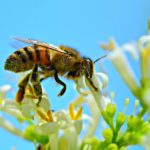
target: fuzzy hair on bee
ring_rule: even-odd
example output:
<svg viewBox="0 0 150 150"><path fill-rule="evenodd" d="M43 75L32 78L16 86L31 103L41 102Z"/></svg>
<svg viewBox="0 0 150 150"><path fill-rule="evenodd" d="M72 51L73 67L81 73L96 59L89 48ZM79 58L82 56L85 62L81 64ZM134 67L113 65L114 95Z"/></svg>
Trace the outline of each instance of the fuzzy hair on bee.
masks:
<svg viewBox="0 0 150 150"><path fill-rule="evenodd" d="M20 103L23 100L25 92L26 87L29 82L31 83L34 94L38 99L39 100L37 104L38 106L40 102L42 97L42 93L41 82L49 77L53 77L57 83L63 86L62 90L58 93L58 96L62 96L65 93L66 89L66 84L58 78L60 77L58 76L64 76L68 79L76 80L79 76L85 75L89 81L89 82L95 90L98 90L91 80L93 73L94 62L89 58L85 57L82 57L78 51L70 47L62 45L58 46L56 46L40 41L31 39L15 38L17 40L31 45L24 47L17 50L9 56L6 60L4 67L5 70L8 70L17 73L23 72L31 70L19 83L18 85L19 89L16 95L16 101Z"/></svg>

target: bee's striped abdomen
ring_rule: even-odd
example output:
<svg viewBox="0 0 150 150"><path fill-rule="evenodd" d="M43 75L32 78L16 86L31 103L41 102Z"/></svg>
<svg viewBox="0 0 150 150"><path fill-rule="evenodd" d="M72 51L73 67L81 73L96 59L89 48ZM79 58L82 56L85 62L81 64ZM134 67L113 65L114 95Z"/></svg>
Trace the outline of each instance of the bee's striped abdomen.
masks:
<svg viewBox="0 0 150 150"><path fill-rule="evenodd" d="M22 48L16 51L11 55L8 57L5 63L5 67L3 67L7 70L9 70L15 72L21 72L29 70L34 66L34 50L32 46L27 47L23 48Z"/></svg>
<svg viewBox="0 0 150 150"><path fill-rule="evenodd" d="M36 55L36 62L42 65L50 65L50 51L51 53L50 49L46 48L47 47L39 46L35 45L34 47Z"/></svg>
<svg viewBox="0 0 150 150"><path fill-rule="evenodd" d="M16 51L11 55L8 57L5 63L5 67L3 67L7 70L9 70L15 72L21 72L29 70L33 68L34 64L38 64L46 66L50 65L50 54L51 50L45 47L36 45L32 45L34 46L30 46L22 48Z"/></svg>
<svg viewBox="0 0 150 150"><path fill-rule="evenodd" d="M28 59L24 52L24 49L21 49L13 53L17 56L13 56L15 57L19 57L21 61L21 62L25 63L29 60L26 59Z"/></svg>
<svg viewBox="0 0 150 150"><path fill-rule="evenodd" d="M35 60L33 58L35 57L33 55L34 51L33 47L29 46L31 47L25 47L24 50L26 52L26 56L27 55L29 60L31 61Z"/></svg>

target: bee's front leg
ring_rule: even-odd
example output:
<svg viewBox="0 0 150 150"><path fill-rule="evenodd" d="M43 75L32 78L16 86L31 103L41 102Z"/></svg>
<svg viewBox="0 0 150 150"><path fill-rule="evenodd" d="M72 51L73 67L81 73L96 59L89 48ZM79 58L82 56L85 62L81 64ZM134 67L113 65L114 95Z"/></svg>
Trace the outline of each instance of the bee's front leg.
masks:
<svg viewBox="0 0 150 150"><path fill-rule="evenodd" d="M29 80L30 74L31 73L28 74L20 81L18 85L19 89L16 95L16 100L18 103L22 103L21 102L23 98L25 93L25 89Z"/></svg>
<svg viewBox="0 0 150 150"><path fill-rule="evenodd" d="M98 88L96 87L91 79L92 78L87 78L89 82L96 92L97 90L98 92Z"/></svg>
<svg viewBox="0 0 150 150"><path fill-rule="evenodd" d="M66 89L66 84L62 81L59 79L57 71L55 71L54 76L54 78L57 83L62 85L63 87L61 91L59 92L58 96L61 96L65 93Z"/></svg>
<svg viewBox="0 0 150 150"><path fill-rule="evenodd" d="M40 82L40 76L38 71L38 67L39 66L35 65L31 74L30 79L30 80L32 84L33 91L35 95L36 96L37 96L39 100L37 104L37 107L40 103L42 98L42 88Z"/></svg>

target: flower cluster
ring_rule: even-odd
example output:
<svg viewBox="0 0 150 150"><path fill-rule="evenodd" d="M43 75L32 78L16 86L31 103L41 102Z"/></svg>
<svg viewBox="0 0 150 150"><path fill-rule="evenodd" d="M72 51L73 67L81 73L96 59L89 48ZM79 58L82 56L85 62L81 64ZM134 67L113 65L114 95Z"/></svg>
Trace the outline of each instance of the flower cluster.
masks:
<svg viewBox="0 0 150 150"><path fill-rule="evenodd" d="M112 103L108 103L108 104L105 110L103 111L102 112L103 119L104 119L107 125L107 126L103 131L102 133L104 138L103 140L99 141L95 138L91 138L90 140L83 143L82 144L82 150L86 149L91 150L124 150L130 145L135 145L140 144L144 146L148 150L148 137L150 133L150 125L149 120L145 120L140 116L135 114L131 115L126 115L125 113L125 109L124 110L123 112L116 112L116 105ZM129 101L129 99L126 99L125 107L128 105ZM135 103L135 111L138 104L137 100ZM122 130L120 129L123 127L127 129ZM142 142L144 141L145 143Z"/></svg>
<svg viewBox="0 0 150 150"><path fill-rule="evenodd" d="M149 150L150 145L149 141L150 133L150 120L149 116L150 112L150 43L150 35L146 35L141 37L137 42L125 44L119 47L113 39L110 40L108 45L102 44L101 47L106 50L109 51L108 58L112 63L132 93L136 98L134 109L134 113L130 115L126 113L126 108L129 104L129 98L126 99L124 109L121 113L117 111L117 104L114 103L114 94L112 93L110 97L106 95L104 90L107 85L108 81L107 75L101 72L96 72L94 67L92 81L99 91L94 90L89 81L85 76L83 76L75 80L76 89L79 94L76 99L71 102L66 109L62 109L57 111L52 111L49 98L45 92L38 107L36 103L38 100L35 96L29 84L25 90L25 95L22 102L18 103L14 100L7 98L7 94L12 88L8 85L0 86L0 127L19 137L32 142L35 146L35 150L124 150L131 145L142 145L147 150ZM135 59L139 59L141 72L141 79L137 78L136 74L133 70L128 60L128 58L124 53L125 51L129 52ZM105 121L105 127L102 131L103 139L98 139L95 135L95 131L99 128L100 117ZM13 116L20 124L20 128L16 127L14 123L11 122L4 117L4 113ZM88 115L84 113L84 103L88 106L90 112ZM138 112L136 107L141 107L141 110ZM24 128L21 127L24 123Z"/></svg>
<svg viewBox="0 0 150 150"><path fill-rule="evenodd" d="M135 97L139 100L142 107L141 115L143 115L146 111L150 112L150 67L150 35L146 35L141 37L140 38L137 42L132 43L128 43L121 46L118 46L114 40L112 39L111 38L108 45L102 44L101 47L105 50L109 51L110 52L108 56L112 63L115 67L126 84ZM126 55L125 56L125 51L129 52L133 58L138 59L139 59L140 65L140 69L141 73L139 78L137 77L130 64Z"/></svg>
<svg viewBox="0 0 150 150"><path fill-rule="evenodd" d="M69 105L67 109L63 109L58 111L51 110L50 105L50 101L45 93L43 94L41 102L39 106L37 106L36 102L38 99L34 96L30 86L28 85L26 89L24 98L20 105L14 100L7 99L6 95L12 87L8 86L3 86L0 88L1 100L0 107L0 111L3 112L0 118L0 126L12 133L20 137L29 141L33 142L35 146L35 149L50 150L50 149L55 150L75 150L80 149L80 143L79 139L85 140L90 138L93 136L98 124L100 116L100 112L105 108L106 104L104 102L108 99L103 96L102 92L102 88L106 86L108 78L105 74L101 73L98 74L94 73L93 77L93 81L97 86L99 90L98 92L94 93L96 91L91 91L86 89L86 84L89 84L85 77L79 78L76 82L76 87L77 91L81 94L73 101ZM27 123L27 126L23 130L16 128L14 124L3 118L3 113L6 113L16 118L20 123L20 124ZM88 105L91 112L91 116L83 114L83 110L82 106L84 102ZM85 126L87 131L83 137L79 137L80 133L83 131ZM102 81L98 79L98 75L101 77Z"/></svg>

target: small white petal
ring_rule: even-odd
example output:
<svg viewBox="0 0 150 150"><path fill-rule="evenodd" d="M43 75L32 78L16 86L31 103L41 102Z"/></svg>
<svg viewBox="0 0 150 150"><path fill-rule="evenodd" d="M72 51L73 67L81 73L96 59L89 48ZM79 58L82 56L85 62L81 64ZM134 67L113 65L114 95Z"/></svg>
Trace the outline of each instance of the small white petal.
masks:
<svg viewBox="0 0 150 150"><path fill-rule="evenodd" d="M34 110L34 108L30 105L24 105L21 109L22 114L27 118L31 118L31 112L35 111Z"/></svg>
<svg viewBox="0 0 150 150"><path fill-rule="evenodd" d="M18 136L23 137L23 135L22 131L17 128L7 120L3 119L5 118L0 117L0 126L2 127L11 133Z"/></svg>
<svg viewBox="0 0 150 150"><path fill-rule="evenodd" d="M0 87L0 99L4 101L6 96L7 92L11 90L13 88L9 85L4 85Z"/></svg>
<svg viewBox="0 0 150 150"><path fill-rule="evenodd" d="M47 95L44 94L42 97L42 99L39 105L40 105L41 109L42 108L47 112L50 108L50 103Z"/></svg>
<svg viewBox="0 0 150 150"><path fill-rule="evenodd" d="M100 83L99 79L95 73L93 73L92 80L93 84L98 88L98 91L95 90L90 83L88 79L86 79L86 83L89 88L91 92L98 107L100 112L101 112L102 109L103 111L103 103L105 103L101 100L102 96L101 88L99 86L99 81Z"/></svg>
<svg viewBox="0 0 150 150"><path fill-rule="evenodd" d="M116 48L116 49L108 54L107 58L112 61L119 57L120 57L120 54L121 56L123 52L120 48Z"/></svg>
<svg viewBox="0 0 150 150"><path fill-rule="evenodd" d="M102 83L98 83L101 84L101 88L103 88L107 86L108 82L108 80L109 80L107 75L101 72L99 72L95 74L97 75L101 78L103 82Z"/></svg>
<svg viewBox="0 0 150 150"><path fill-rule="evenodd" d="M150 42L150 35L144 35L146 36L142 36L139 40L139 43L142 45L147 44L145 43Z"/></svg>
<svg viewBox="0 0 150 150"><path fill-rule="evenodd" d="M138 59L139 57L137 47L138 46L134 43L130 44L126 43L128 44L124 44L121 48L123 48L121 49L130 53L128 54L132 54L131 55L134 59Z"/></svg>
<svg viewBox="0 0 150 150"><path fill-rule="evenodd" d="M60 137L59 144L59 150L77 150L78 148L77 143L78 145L78 140L77 142L78 137L76 131L76 129L72 126L73 127L69 126L71 127L64 131L64 134Z"/></svg>
<svg viewBox="0 0 150 150"><path fill-rule="evenodd" d="M78 92L79 93L84 96L85 96L89 95L87 94L88 92L84 90L86 88L85 77L86 76L83 76L79 77L76 81L76 89Z"/></svg>
<svg viewBox="0 0 150 150"><path fill-rule="evenodd" d="M142 141L141 139L141 144L144 146L145 150L149 150L150 146L150 134L143 136Z"/></svg>
<svg viewBox="0 0 150 150"><path fill-rule="evenodd" d="M17 118L18 119L24 119L24 116L23 116L19 106L15 101L9 100L8 100L4 101L4 103L0 106L0 110L4 112Z"/></svg>
<svg viewBox="0 0 150 150"><path fill-rule="evenodd" d="M104 110L105 109L107 105L107 104L111 102L110 98L106 97L107 96L102 96L102 99L100 99L104 102L103 105Z"/></svg>
<svg viewBox="0 0 150 150"><path fill-rule="evenodd" d="M82 120L81 118L82 121L86 120L90 122L93 122L93 117L92 119L89 115L83 114L82 115Z"/></svg>
<svg viewBox="0 0 150 150"><path fill-rule="evenodd" d="M5 93L11 90L13 88L9 85L4 85L0 87L0 93Z"/></svg>
<svg viewBox="0 0 150 150"><path fill-rule="evenodd" d="M78 135L79 135L82 129L82 121L81 120L77 120L73 122L73 124L75 128Z"/></svg>
<svg viewBox="0 0 150 150"><path fill-rule="evenodd" d="M49 122L51 123L47 123L40 125L36 126L35 128L35 132L37 132L39 134L49 135L54 133L58 132L58 128L59 130L58 125L56 122Z"/></svg>
<svg viewBox="0 0 150 150"><path fill-rule="evenodd" d="M2 106L7 107L15 108L19 108L19 105L16 101L7 99L8 100L5 100Z"/></svg>
<svg viewBox="0 0 150 150"><path fill-rule="evenodd" d="M35 112L36 108L37 107L35 102L32 102L35 100L29 100L31 99L24 98L20 106L20 109L23 115L28 118L31 118L31 113Z"/></svg>
<svg viewBox="0 0 150 150"><path fill-rule="evenodd" d="M70 120L68 114L66 114L66 112L62 110L57 112L54 114L54 116L58 124L60 129L66 129L68 127Z"/></svg>

